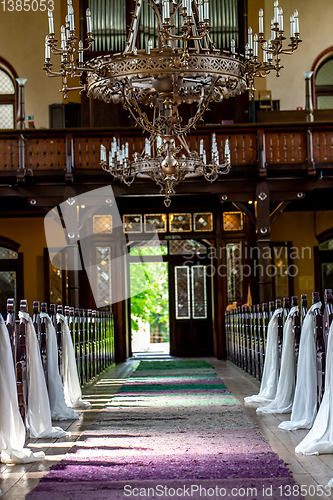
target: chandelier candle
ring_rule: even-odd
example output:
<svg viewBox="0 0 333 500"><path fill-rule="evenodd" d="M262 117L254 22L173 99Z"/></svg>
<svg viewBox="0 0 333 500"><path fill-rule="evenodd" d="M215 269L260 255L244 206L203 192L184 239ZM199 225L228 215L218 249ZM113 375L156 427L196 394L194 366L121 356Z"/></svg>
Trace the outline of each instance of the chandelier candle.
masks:
<svg viewBox="0 0 333 500"><path fill-rule="evenodd" d="M66 99L72 89L86 92L88 98L100 99L112 104L121 103L142 131L146 134L144 151L140 152L134 151L126 145L117 147L117 139L113 140L109 154L101 148L101 167L115 178L129 185L138 177L150 179L159 186L165 205L169 206L177 185L187 178L203 177L211 183L230 171L232 157L227 136L218 140L212 135L207 155L202 142L190 151L188 135L202 119L211 102L219 102L247 91L251 100L254 94L256 77L264 77L274 70L278 77L282 68L281 54L291 55L300 44L298 10L290 17L290 41L286 40L284 33L283 12L278 0L274 1L270 38L265 40L263 8L259 12L259 31L257 35L249 26L245 53L232 39L230 49L219 50L210 35L210 17L209 0L165 0L161 2L147 2L156 21L158 41L154 49L151 39L140 47L140 23L143 0L136 0L127 38L123 52L103 55L90 59L84 56L94 43L91 11L86 9L86 38L82 41L78 39L72 0L67 0L67 14L65 24L61 29L60 46L55 38L52 11L48 11L48 36L45 40L45 58L44 69L49 77L59 76L62 81L61 91ZM192 105L193 112L185 119L182 115L182 105ZM53 70L52 56L61 56L60 70ZM86 84L80 81L84 74Z"/></svg>

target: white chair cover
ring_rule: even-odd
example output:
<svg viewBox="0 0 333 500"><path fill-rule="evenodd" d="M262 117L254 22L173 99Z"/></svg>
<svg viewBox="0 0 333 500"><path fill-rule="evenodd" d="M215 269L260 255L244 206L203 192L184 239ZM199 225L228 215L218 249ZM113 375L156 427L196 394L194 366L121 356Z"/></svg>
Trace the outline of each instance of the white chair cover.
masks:
<svg viewBox="0 0 333 500"><path fill-rule="evenodd" d="M300 341L298 362L297 369L297 377L295 393L291 416L291 420L282 422L278 427L285 430L307 429L311 428L315 419L317 411L317 384L316 361L315 328L314 311L321 307L321 302L312 305L308 311L303 324Z"/></svg>
<svg viewBox="0 0 333 500"><path fill-rule="evenodd" d="M26 463L43 460L46 455L42 452L33 453L29 448L24 448L25 438L25 427L19 409L17 395L16 377L9 335L7 328L1 315L0 316L0 417L0 462L10 464Z"/></svg>
<svg viewBox="0 0 333 500"><path fill-rule="evenodd" d="M291 308L286 320L283 331L283 342L281 360L281 366L277 390L275 399L265 407L260 407L256 409L256 413L287 413L291 411L293 403L295 387L296 364L294 342L295 344L294 325L294 315L300 309L296 306Z"/></svg>
<svg viewBox="0 0 333 500"><path fill-rule="evenodd" d="M277 388L279 367L278 366L278 330L277 315L282 312L282 308L278 308L274 313L268 325L267 339L265 360L262 379L259 394L243 398L245 402L267 402L272 401L275 397Z"/></svg>
<svg viewBox="0 0 333 500"><path fill-rule="evenodd" d="M43 369L39 347L35 330L32 320L27 313L20 311L18 318L27 320L26 329L27 372L28 386L28 405L26 417L26 425L30 432L30 436L35 438L46 437L57 437L70 436L72 433L64 431L61 427L52 427L50 406L47 388Z"/></svg>
<svg viewBox="0 0 333 500"><path fill-rule="evenodd" d="M48 379L47 384L50 403L51 417L56 420L78 419L79 415L70 408L67 407L65 402L62 385L58 364L58 348L56 332L49 315L45 313L41 312L40 315L41 318L46 318L46 330L47 352L47 369Z"/></svg>
<svg viewBox="0 0 333 500"><path fill-rule="evenodd" d="M83 401L77 369L73 344L67 321L67 317L61 314L57 313L56 317L58 322L61 321L62 327L62 357L61 372L63 384L63 389L66 405L72 408L87 408L91 407L91 403L87 401Z"/></svg>
<svg viewBox="0 0 333 500"><path fill-rule="evenodd" d="M307 455L316 454L316 455L328 453L333 453L333 392L332 388L333 376L333 367L332 363L333 359L333 322L330 328L327 347L326 358L326 369L325 390L321 404L316 418L312 428L309 432L296 448L295 452Z"/></svg>

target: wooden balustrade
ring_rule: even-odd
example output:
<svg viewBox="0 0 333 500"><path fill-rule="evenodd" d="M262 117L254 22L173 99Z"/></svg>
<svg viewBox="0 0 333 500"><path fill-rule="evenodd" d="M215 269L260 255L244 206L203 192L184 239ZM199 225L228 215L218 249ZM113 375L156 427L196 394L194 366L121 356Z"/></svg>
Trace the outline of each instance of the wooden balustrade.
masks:
<svg viewBox="0 0 333 500"><path fill-rule="evenodd" d="M112 313L106 312L78 309L66 306L63 312L63 306L51 304L48 309L47 303L42 303L40 308L39 301L34 301L33 306L33 320L40 349L44 372L47 380L47 357L46 318L40 318L40 310L45 313L49 312L50 317L57 333L59 368L62 362L62 347L61 322L56 321L56 312L66 315L73 342L80 382L82 386L98 375L106 368L115 363L114 338L114 325ZM25 410L27 406L27 371L26 348L26 333L27 321L23 319L15 321L14 306L14 299L7 299L7 317L6 322L9 333L13 354L14 364L16 368L17 387L19 406L22 417L25 418ZM20 311L28 312L27 302L23 299L20 304Z"/></svg>
<svg viewBox="0 0 333 500"><path fill-rule="evenodd" d="M281 301L276 299L276 303L272 302L260 305L254 305L249 308L247 305L226 311L225 321L228 359L261 382L265 358L265 349L267 341L267 335L268 323L275 309L281 308ZM317 393L318 408L322 400L325 386L325 369L327 338L330 326L333 320L333 297L332 290L325 290L324 306L314 311L315 323L316 351ZM284 298L282 312L277 314L278 334L278 354L280 365L283 343L283 327L291 307L297 306L297 297L293 296L290 303L289 298ZM302 294L300 312L295 312L294 319L295 349L297 363L298 356L301 332L301 327L307 312L307 296ZM314 291L312 299L314 304L320 301L319 293Z"/></svg>
<svg viewBox="0 0 333 500"><path fill-rule="evenodd" d="M328 123L294 124L287 123L283 125L256 124L224 126L217 125L199 128L187 136L189 148L198 151L201 138L203 139L208 161L210 160L210 147L212 133L216 133L216 138L219 147L223 152L225 141L228 137L230 145L231 163L234 167L251 166L250 172L254 169L263 167L277 173L283 164L289 169L306 168L313 161L325 168L325 164L333 163L333 126ZM19 147L23 144L26 171L36 172L40 171L63 171L100 169L100 146L102 142L109 150L114 136L123 143L128 142L130 154L143 151L145 136L136 129L81 129L14 130L0 132L0 172L17 172L21 167L19 157Z"/></svg>

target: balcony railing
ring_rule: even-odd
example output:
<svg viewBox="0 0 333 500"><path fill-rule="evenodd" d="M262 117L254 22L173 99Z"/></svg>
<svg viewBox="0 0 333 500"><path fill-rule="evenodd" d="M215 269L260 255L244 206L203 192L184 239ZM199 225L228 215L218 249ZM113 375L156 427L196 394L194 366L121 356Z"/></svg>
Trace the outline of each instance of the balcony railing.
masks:
<svg viewBox="0 0 333 500"><path fill-rule="evenodd" d="M331 168L333 161L333 124L317 123L305 123L277 125L258 124L223 126L206 126L187 136L190 149L199 150L200 139L204 139L204 147L209 153L212 132L216 133L217 142L221 149L225 139L230 138L231 163L237 173L244 167L252 172L258 170L261 177L281 176L281 166L285 174L294 170L314 173L316 165L322 169ZM101 142L109 149L114 136L122 142L128 142L130 154L143 151L145 137L140 131L126 128L121 130L103 129L69 129L13 130L0 132L0 174L11 175L19 170L45 173L47 171L72 173L76 171L101 170L99 163Z"/></svg>

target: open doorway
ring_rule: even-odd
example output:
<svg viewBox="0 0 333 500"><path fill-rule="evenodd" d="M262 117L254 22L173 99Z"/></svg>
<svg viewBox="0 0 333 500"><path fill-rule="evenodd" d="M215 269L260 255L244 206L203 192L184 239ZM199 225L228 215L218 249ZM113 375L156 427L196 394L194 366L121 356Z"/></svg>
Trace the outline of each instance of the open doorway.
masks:
<svg viewBox="0 0 333 500"><path fill-rule="evenodd" d="M145 262L144 264L136 262L130 262L131 312L131 334L132 352L134 356L139 354L168 355L170 351L169 326L169 295L168 272L168 262Z"/></svg>

